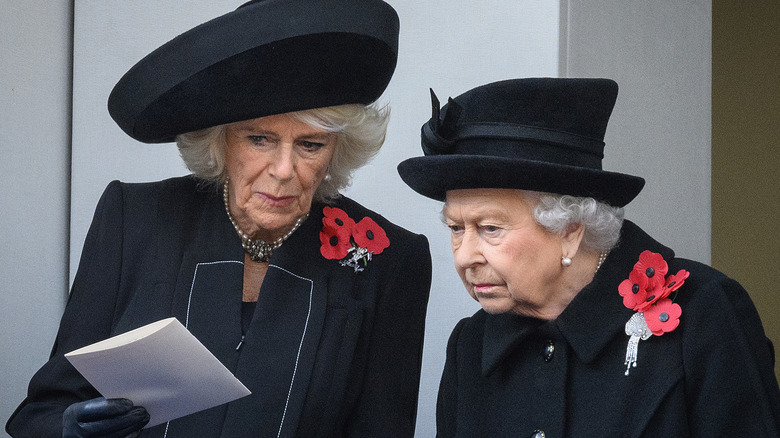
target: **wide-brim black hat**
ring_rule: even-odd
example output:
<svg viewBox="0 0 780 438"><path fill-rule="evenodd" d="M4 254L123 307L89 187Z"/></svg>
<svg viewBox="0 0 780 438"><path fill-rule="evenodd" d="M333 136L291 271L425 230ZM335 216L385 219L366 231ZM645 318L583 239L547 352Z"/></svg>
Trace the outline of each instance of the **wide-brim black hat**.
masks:
<svg viewBox="0 0 780 438"><path fill-rule="evenodd" d="M137 63L116 84L108 100L109 113L124 132L141 142L154 143L173 141L176 135L217 125L282 113L351 103L368 104L378 99L388 85L397 61L399 19L393 8L381 0L263 0L248 2L237 9L189 30L163 45Z"/></svg>
<svg viewBox="0 0 780 438"><path fill-rule="evenodd" d="M453 99L440 109L438 100L432 90L433 116L422 128L422 146L425 156L407 159L398 165L399 175L412 189L425 196L443 201L448 190L483 188L505 188L529 190L582 197L591 197L613 206L622 207L634 199L644 186L644 180L640 177L602 170L605 131L617 97L618 86L614 81L605 79L531 78L501 81L474 88Z"/></svg>

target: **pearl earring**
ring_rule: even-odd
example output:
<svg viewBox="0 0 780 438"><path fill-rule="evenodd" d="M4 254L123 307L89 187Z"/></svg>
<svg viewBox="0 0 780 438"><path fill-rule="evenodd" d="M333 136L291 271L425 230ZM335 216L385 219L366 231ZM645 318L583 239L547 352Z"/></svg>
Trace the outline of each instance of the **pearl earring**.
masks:
<svg viewBox="0 0 780 438"><path fill-rule="evenodd" d="M561 262L562 266L566 267L570 266L572 262L571 258L564 256L562 256Z"/></svg>

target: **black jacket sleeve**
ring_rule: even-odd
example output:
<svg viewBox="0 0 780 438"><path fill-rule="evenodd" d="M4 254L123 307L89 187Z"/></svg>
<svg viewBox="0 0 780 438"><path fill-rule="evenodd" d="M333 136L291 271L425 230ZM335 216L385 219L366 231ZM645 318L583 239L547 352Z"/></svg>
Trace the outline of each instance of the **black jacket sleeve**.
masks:
<svg viewBox="0 0 780 438"><path fill-rule="evenodd" d="M689 426L692 436L706 437L717 436L750 436L773 437L780 436L780 394L774 373L773 347L763 330L758 313L747 293L737 282L722 275L714 276L710 275L705 284L698 285L698 289L690 301L682 305L687 328L683 340L686 396Z"/></svg>

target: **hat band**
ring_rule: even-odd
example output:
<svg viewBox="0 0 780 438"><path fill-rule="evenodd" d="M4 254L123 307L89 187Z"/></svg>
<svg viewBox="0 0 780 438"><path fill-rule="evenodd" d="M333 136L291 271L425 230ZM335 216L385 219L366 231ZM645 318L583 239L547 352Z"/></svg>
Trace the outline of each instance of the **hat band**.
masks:
<svg viewBox="0 0 780 438"><path fill-rule="evenodd" d="M604 142L575 134L532 126L501 123L472 123L458 126L453 136L453 140L462 140L474 138L484 138L518 140L532 140L552 144L577 150L583 153L591 154L603 160L603 152Z"/></svg>
<svg viewBox="0 0 780 438"><path fill-rule="evenodd" d="M435 134L427 123L423 128L423 145L433 154L454 154L492 156L513 159L521 159L543 161L563 165L602 169L602 165L604 142L579 135L531 126L501 123L472 123L458 126L452 136L447 139Z"/></svg>

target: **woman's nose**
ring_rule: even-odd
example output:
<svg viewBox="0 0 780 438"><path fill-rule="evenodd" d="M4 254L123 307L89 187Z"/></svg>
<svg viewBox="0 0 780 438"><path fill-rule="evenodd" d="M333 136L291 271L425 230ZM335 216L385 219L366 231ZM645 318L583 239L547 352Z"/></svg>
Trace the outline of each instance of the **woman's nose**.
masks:
<svg viewBox="0 0 780 438"><path fill-rule="evenodd" d="M272 176L280 180L289 180L294 176L295 166L295 160L296 158L294 154L293 148L286 145L278 149L279 150L275 157L274 161L271 167L271 172Z"/></svg>
<svg viewBox="0 0 780 438"><path fill-rule="evenodd" d="M454 261L456 265L463 268L468 268L485 262L485 260L481 251L481 243L477 233L466 231L463 236L457 247L453 246L454 257Z"/></svg>

